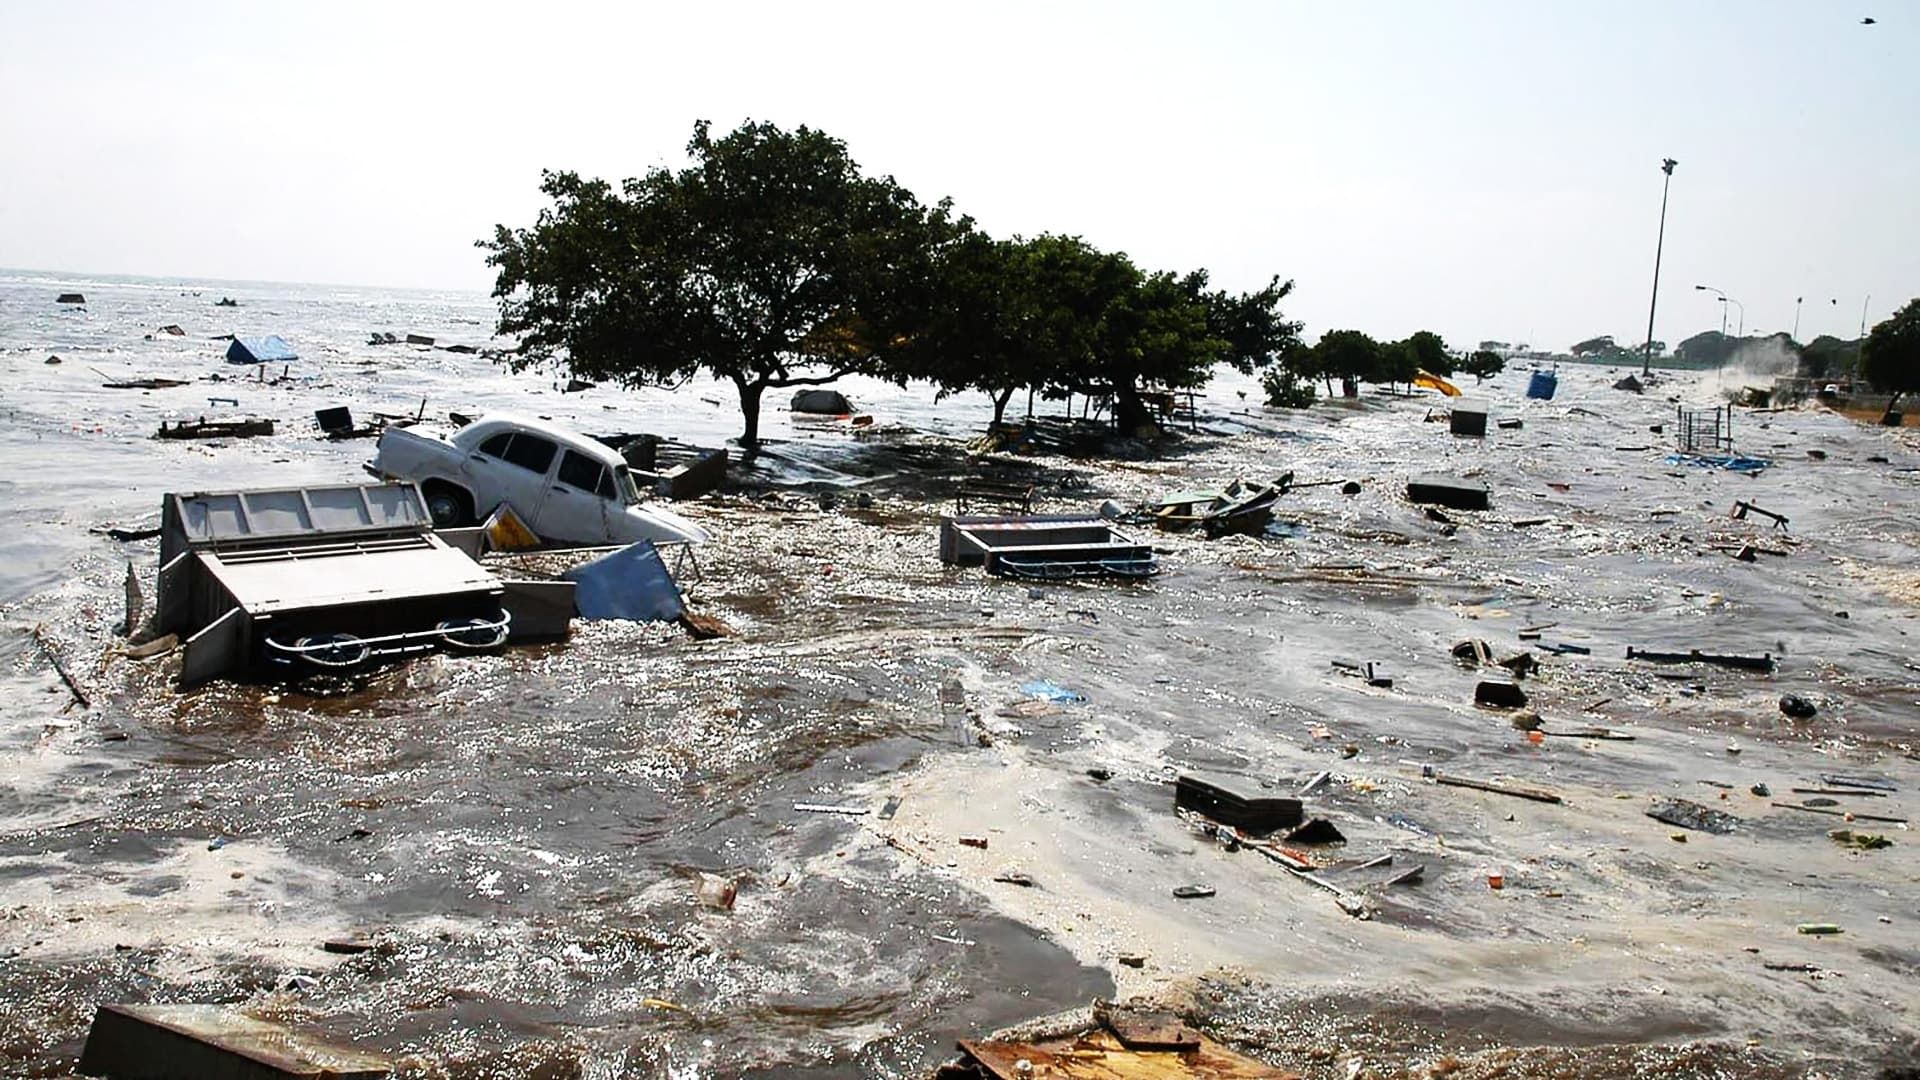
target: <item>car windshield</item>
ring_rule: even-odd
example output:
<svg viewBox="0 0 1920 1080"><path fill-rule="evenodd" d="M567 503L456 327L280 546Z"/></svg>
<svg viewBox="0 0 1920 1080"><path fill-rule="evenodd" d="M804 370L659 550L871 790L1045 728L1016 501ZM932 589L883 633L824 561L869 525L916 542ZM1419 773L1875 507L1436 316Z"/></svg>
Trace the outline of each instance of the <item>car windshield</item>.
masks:
<svg viewBox="0 0 1920 1080"><path fill-rule="evenodd" d="M621 500L630 505L637 505L643 500L637 483L628 468L624 465L616 465L614 469L617 491Z"/></svg>

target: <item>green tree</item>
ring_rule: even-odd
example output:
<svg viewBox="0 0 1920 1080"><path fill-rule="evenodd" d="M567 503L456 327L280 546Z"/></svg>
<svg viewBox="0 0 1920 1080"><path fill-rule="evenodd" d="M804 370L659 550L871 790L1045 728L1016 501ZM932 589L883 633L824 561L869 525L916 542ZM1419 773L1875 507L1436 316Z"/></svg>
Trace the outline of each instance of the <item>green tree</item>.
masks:
<svg viewBox="0 0 1920 1080"><path fill-rule="evenodd" d="M1860 356L1860 373L1875 387L1892 395L1885 410L1891 414L1901 395L1920 393L1920 299L1911 300L1888 319L1875 325L1864 341Z"/></svg>
<svg viewBox="0 0 1920 1080"><path fill-rule="evenodd" d="M499 333L521 338L507 361L516 369L556 361L577 377L632 387L678 382L702 370L736 385L744 423L741 445L757 448L762 395L767 388L822 384L854 372L890 374L887 364L923 331L934 294L936 253L961 231L946 203L928 209L889 177L866 177L839 141L818 130L749 122L717 140L701 120L687 146L691 164L678 172L659 167L618 187L569 172L543 173L542 191L552 200L531 228L496 227L493 239L480 241L497 276L493 293L500 306Z"/></svg>
<svg viewBox="0 0 1920 1080"><path fill-rule="evenodd" d="M1210 379L1213 365L1226 358L1231 347L1226 340L1212 336L1207 303L1201 297L1205 276L1181 278L1169 272L1142 273L1122 253L1106 256L1114 270L1109 280L1119 286L1103 314L1098 328L1096 364L1073 377L1071 388L1112 399L1116 427L1130 434L1159 423L1156 414L1148 408L1141 393L1148 385L1169 390L1197 389Z"/></svg>
<svg viewBox="0 0 1920 1080"><path fill-rule="evenodd" d="M1331 382L1333 378L1372 381L1381 381L1379 377L1385 366L1382 359L1383 346L1363 332L1352 330L1338 330L1325 333L1313 348L1313 366L1316 374L1328 381L1329 397L1332 393Z"/></svg>
<svg viewBox="0 0 1920 1080"><path fill-rule="evenodd" d="M1280 303L1291 294L1295 283L1289 280L1283 283L1276 274L1262 290L1239 294L1206 291L1207 273L1199 270L1183 281L1206 307L1210 337L1226 343L1223 360L1244 374L1252 374L1281 360L1303 347L1299 335L1301 322L1287 320L1280 310Z"/></svg>
<svg viewBox="0 0 1920 1080"><path fill-rule="evenodd" d="M1800 349L1799 370L1809 378L1830 378L1853 372L1858 367L1861 342L1841 339L1830 335L1819 335Z"/></svg>
<svg viewBox="0 0 1920 1080"><path fill-rule="evenodd" d="M1045 387L1052 378L1055 366L1069 347L1057 339L1062 329L1037 277L1037 250L1049 241L999 241L970 230L942 250L937 269L936 297L926 326L897 360L895 370L934 382L942 395L974 390L986 393L994 404L993 425L1001 424L1006 406L1017 389Z"/></svg>
<svg viewBox="0 0 1920 1080"><path fill-rule="evenodd" d="M1460 365L1459 369L1462 373L1474 375L1477 382L1503 371L1507 363L1499 353L1486 349L1480 349L1469 354Z"/></svg>
<svg viewBox="0 0 1920 1080"><path fill-rule="evenodd" d="M1417 371L1422 370L1442 377L1452 375L1454 368L1453 359L1441 335L1423 330L1412 335L1402 344L1407 351Z"/></svg>
<svg viewBox="0 0 1920 1080"><path fill-rule="evenodd" d="M1708 367L1717 367L1725 364L1737 346L1738 341L1716 330L1709 330L1692 336L1680 342L1675 351L1675 358L1687 366Z"/></svg>

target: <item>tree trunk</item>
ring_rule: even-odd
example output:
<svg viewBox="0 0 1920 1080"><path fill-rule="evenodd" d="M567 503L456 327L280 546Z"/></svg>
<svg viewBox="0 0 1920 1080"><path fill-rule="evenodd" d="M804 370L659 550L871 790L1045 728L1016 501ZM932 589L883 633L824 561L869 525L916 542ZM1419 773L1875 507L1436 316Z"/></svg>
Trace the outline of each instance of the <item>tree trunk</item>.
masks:
<svg viewBox="0 0 1920 1080"><path fill-rule="evenodd" d="M991 396L994 403L994 414L992 425L996 429L1002 424L1005 409L1015 391L1015 387L1009 386Z"/></svg>
<svg viewBox="0 0 1920 1080"><path fill-rule="evenodd" d="M1123 382L1115 386L1115 425L1123 436L1131 437L1147 425L1158 426L1157 420L1141 398L1132 382Z"/></svg>
<svg viewBox="0 0 1920 1080"><path fill-rule="evenodd" d="M1883 413L1883 424L1892 415L1899 400L1902 395L1896 391L1890 399Z"/></svg>
<svg viewBox="0 0 1920 1080"><path fill-rule="evenodd" d="M764 382L748 382L736 379L744 422L744 431L738 442L750 455L759 448L758 431L763 392L766 386Z"/></svg>

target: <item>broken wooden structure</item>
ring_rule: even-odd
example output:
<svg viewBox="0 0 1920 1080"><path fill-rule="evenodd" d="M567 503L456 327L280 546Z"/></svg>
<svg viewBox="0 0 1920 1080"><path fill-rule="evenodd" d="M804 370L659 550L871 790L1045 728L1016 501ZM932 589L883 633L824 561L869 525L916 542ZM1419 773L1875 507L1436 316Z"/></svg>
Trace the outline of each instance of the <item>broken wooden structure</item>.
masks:
<svg viewBox="0 0 1920 1080"><path fill-rule="evenodd" d="M170 424L164 420L156 434L156 438L173 440L227 438L243 438L261 436L271 436L274 432L274 421L270 419L251 418L236 420L220 420L210 421L204 418L194 421L178 421Z"/></svg>
<svg viewBox="0 0 1920 1080"><path fill-rule="evenodd" d="M1089 1023L1082 1020L1066 1031L1040 1030L1022 1038L1018 1032L1006 1038L959 1041L960 1058L936 1071L936 1080L1214 1080L1298 1080L1297 1076L1222 1046L1167 1011L1095 1001Z"/></svg>
<svg viewBox="0 0 1920 1080"><path fill-rule="evenodd" d="M303 1035L284 1026L250 1017L227 1006L186 1004L155 1005L103 1004L97 1010L77 1068L79 1074L123 1080L173 1080L185 1077L214 1078L221 1080L288 1080L292 1078L339 1080L385 1080L394 1068L385 1056Z"/></svg>

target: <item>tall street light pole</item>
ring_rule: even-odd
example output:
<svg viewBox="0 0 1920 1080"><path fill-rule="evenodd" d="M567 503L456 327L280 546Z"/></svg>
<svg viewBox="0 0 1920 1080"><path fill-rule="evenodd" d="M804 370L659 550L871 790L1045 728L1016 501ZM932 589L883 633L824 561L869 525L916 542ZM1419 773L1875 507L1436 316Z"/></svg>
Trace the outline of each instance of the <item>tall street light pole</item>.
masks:
<svg viewBox="0 0 1920 1080"><path fill-rule="evenodd" d="M1664 175L1662 203L1656 249L1656 258L1646 340L1643 350L1643 375L1650 375L1650 368L1655 316L1657 304L1659 273L1664 241L1664 224L1671 176L1677 164L1676 159L1663 159L1661 168Z"/></svg>
<svg viewBox="0 0 1920 1080"><path fill-rule="evenodd" d="M1723 339L1726 335L1726 326L1727 312L1726 305L1728 298L1724 292L1714 287L1701 284L1697 284L1693 287L1698 291L1709 291L1715 293L1721 306L1722 320L1720 332Z"/></svg>
<svg viewBox="0 0 1920 1080"><path fill-rule="evenodd" d="M1744 338L1744 305L1739 301L1730 297L1724 297L1725 302L1733 304L1739 309L1738 321L1735 335Z"/></svg>
<svg viewBox="0 0 1920 1080"><path fill-rule="evenodd" d="M1796 297L1796 307L1793 328L1792 340L1797 344L1800 340L1798 335L1800 320L1801 305L1804 297Z"/></svg>

